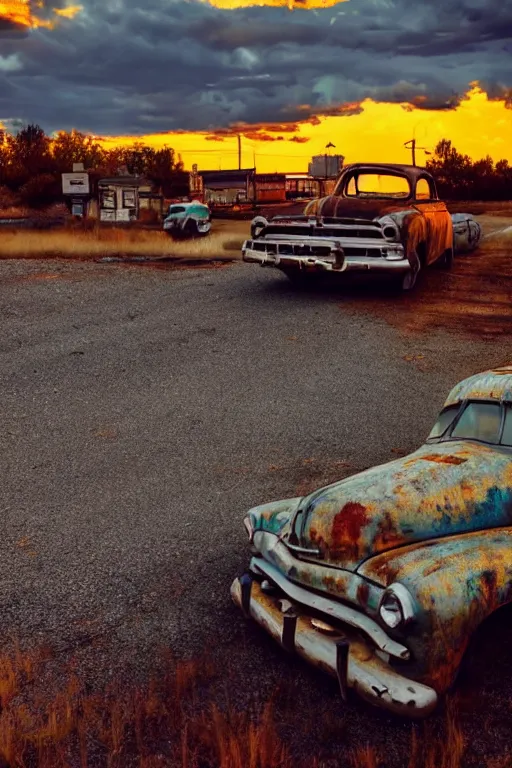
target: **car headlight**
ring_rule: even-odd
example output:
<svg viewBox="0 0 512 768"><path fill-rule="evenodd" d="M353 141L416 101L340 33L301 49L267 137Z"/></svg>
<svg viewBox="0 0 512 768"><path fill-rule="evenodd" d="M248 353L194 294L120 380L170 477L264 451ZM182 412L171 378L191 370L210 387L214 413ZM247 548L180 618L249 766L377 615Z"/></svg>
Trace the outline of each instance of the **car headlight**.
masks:
<svg viewBox="0 0 512 768"><path fill-rule="evenodd" d="M386 589L381 599L379 606L379 615L383 623L391 629L395 629L400 626L404 626L411 622L414 618L414 602L408 590L402 584L393 584Z"/></svg>
<svg viewBox="0 0 512 768"><path fill-rule="evenodd" d="M383 232L384 236L387 240L391 240L398 241L400 236L399 230L395 225L391 224L384 225Z"/></svg>

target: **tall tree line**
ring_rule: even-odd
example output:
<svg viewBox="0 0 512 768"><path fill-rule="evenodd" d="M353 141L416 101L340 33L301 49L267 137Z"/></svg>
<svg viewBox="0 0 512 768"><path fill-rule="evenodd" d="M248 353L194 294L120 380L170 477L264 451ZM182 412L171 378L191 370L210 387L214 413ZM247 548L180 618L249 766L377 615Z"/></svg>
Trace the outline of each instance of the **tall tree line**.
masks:
<svg viewBox="0 0 512 768"><path fill-rule="evenodd" d="M479 161L472 161L469 156L459 153L449 140L443 139L437 145L432 159L427 162L426 168L435 177L440 198L448 200L467 200L500 201L512 199L512 169L507 160L501 160L495 163L489 155Z"/></svg>
<svg viewBox="0 0 512 768"><path fill-rule="evenodd" d="M136 141L131 146L105 149L92 137L78 131L62 132L50 138L39 125L28 125L14 135L6 134L0 144L0 208L18 205L37 207L45 206L63 199L61 188L61 173L71 171L74 163L82 162L89 172L93 193L100 178L116 175L122 170L148 178L166 198L188 194L188 182L181 159L172 148L165 147L157 150ZM474 162L468 155L460 154L448 139L442 139L436 147L433 157L427 162L426 168L436 177L440 198L450 200L512 200L512 168L506 159L495 163L490 156Z"/></svg>
<svg viewBox="0 0 512 768"><path fill-rule="evenodd" d="M40 208L62 200L61 173L73 171L73 163L82 163L89 174L93 193L99 179L125 172L146 177L154 184L157 190L166 197L188 194L188 179L183 169L183 164L172 148L165 147L157 150L136 141L130 146L105 149L92 137L78 131L60 132L53 137L48 136L39 125L28 125L13 135L4 133L0 148L0 208L18 205Z"/></svg>

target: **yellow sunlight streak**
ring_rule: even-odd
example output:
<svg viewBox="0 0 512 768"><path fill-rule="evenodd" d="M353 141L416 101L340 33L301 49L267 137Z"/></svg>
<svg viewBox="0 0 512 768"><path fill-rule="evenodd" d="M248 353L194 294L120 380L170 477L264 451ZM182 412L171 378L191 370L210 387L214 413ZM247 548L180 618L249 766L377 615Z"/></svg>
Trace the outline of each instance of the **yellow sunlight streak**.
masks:
<svg viewBox="0 0 512 768"><path fill-rule="evenodd" d="M291 10L297 9L310 10L315 9L328 8L343 2L347 2L350 0L202 0L202 2L206 2L222 10L231 10L241 8L257 6L280 7L287 7Z"/></svg>
<svg viewBox="0 0 512 768"><path fill-rule="evenodd" d="M70 19L74 18L75 16L83 10L83 6L79 5L74 6L70 6L63 8L53 8L53 12L58 16Z"/></svg>
<svg viewBox="0 0 512 768"><path fill-rule="evenodd" d="M408 163L412 160L410 151L404 147L404 143L415 136L418 146L433 152L438 141L443 138L450 139L457 150L477 160L488 154L496 161L506 159L512 163L512 109L508 108L503 100L492 100L474 83L459 106L452 110L420 110L409 105L378 102L367 99L360 104L360 114L321 117L288 126L284 125L270 126L238 126L242 139L242 167L253 167L255 159L258 172L307 172L308 162L313 155L325 153L329 141L336 145L330 152L344 155L347 162L363 161ZM238 167L236 130L232 128L232 135L210 132L171 132L138 136L103 137L98 141L106 147L127 146L138 140L155 148L171 147L182 156L186 169L196 162L200 169L230 169ZM422 150L417 150L417 163L423 165L428 158Z"/></svg>

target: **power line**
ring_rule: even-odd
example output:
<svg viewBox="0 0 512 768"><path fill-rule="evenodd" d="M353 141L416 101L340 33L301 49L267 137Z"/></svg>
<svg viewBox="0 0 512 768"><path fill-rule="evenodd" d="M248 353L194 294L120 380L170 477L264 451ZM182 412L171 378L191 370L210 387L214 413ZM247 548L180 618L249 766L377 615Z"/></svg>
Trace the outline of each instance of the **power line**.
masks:
<svg viewBox="0 0 512 768"><path fill-rule="evenodd" d="M196 150L192 149L175 149L176 152L180 154L212 154L225 156L230 155L238 155L238 150L225 150L221 149L217 150L213 149L200 149ZM261 153L257 151L257 155L261 157L276 157L299 158L304 158L306 155L291 154L287 155L277 151L274 153Z"/></svg>

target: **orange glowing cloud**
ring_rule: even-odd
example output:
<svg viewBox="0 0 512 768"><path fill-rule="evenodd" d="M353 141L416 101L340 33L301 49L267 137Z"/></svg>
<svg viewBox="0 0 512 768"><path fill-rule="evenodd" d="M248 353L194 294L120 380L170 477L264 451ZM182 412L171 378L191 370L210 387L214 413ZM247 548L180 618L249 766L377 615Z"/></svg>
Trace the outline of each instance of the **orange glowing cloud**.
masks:
<svg viewBox="0 0 512 768"><path fill-rule="evenodd" d="M443 138L450 139L457 150L476 160L489 154L495 161L506 159L512 164L512 110L510 106L510 94L505 93L499 98L489 96L475 83L454 109L426 110L406 104L379 102L368 99L347 109L329 109L327 116L315 115L302 122L249 125L245 124L217 131L164 133L143 136L136 139L156 148L169 146L182 156L186 169L196 162L202 170L236 168L238 164L237 133L241 135L242 167L256 167L259 172L305 172L312 156L326 152L326 144L333 143L336 147L327 151L344 155L347 162L363 161L407 163L411 161L411 153L403 144L415 136L419 146L433 152L438 141ZM106 147L131 145L135 136L103 137L100 142ZM428 158L421 149L417 151L417 162L422 165Z"/></svg>
<svg viewBox="0 0 512 768"><path fill-rule="evenodd" d="M42 19L33 11L29 0L0 0L0 21L8 22L15 26L35 29L36 28L54 28L56 23L57 19ZM53 16L71 19L82 10L82 6L76 5L62 8L52 8ZM40 0L35 5L42 10L44 3Z"/></svg>
<svg viewBox="0 0 512 768"><path fill-rule="evenodd" d="M334 6L342 2L348 2L348 0L202 0L222 10L230 10L255 6L280 7L287 7L291 10L300 9L309 10L327 8Z"/></svg>
<svg viewBox="0 0 512 768"><path fill-rule="evenodd" d="M73 6L68 6L64 8L54 8L53 12L57 15L64 18L71 19L75 17L79 13L83 10L83 6L79 5L75 5Z"/></svg>

